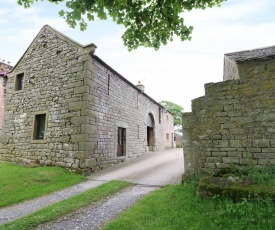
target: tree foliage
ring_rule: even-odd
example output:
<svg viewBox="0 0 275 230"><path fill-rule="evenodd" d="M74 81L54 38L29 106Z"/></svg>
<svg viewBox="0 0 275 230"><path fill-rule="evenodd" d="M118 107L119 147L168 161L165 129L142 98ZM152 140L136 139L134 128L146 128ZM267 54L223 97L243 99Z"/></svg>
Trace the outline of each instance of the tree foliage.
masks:
<svg viewBox="0 0 275 230"><path fill-rule="evenodd" d="M166 109L173 114L174 118L174 126L176 126L180 128L181 130L182 124L182 117L183 107L179 105L169 101L161 101L160 104Z"/></svg>
<svg viewBox="0 0 275 230"><path fill-rule="evenodd" d="M173 41L174 36L180 37L181 41L190 40L193 27L185 25L182 13L194 9L204 9L208 7L219 6L221 2L226 1L227 0L47 0L53 3L65 2L67 9L59 11L59 15L64 18L70 27L75 28L78 24L81 30L85 30L87 26L85 19L86 17L89 21L93 21L97 18L101 20L106 20L108 14L113 20L113 21L124 26L126 30L122 37L124 44L130 51L140 46L151 47L159 49L161 45L166 45L168 41ZM18 0L18 4L28 8L35 2L42 1L44 0Z"/></svg>

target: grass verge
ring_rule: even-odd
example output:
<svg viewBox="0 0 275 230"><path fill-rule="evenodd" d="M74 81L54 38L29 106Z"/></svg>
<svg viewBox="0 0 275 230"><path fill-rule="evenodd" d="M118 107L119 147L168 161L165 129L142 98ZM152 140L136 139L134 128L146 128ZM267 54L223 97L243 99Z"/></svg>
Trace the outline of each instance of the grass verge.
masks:
<svg viewBox="0 0 275 230"><path fill-rule="evenodd" d="M4 225L0 226L0 230L6 230L10 229L14 230L17 229L24 230L31 229L43 223L57 219L66 214L73 212L82 207L87 206L94 202L111 195L132 184L131 183L122 181L111 181L97 187L84 192L65 200L55 204L49 206L31 214L11 222Z"/></svg>
<svg viewBox="0 0 275 230"><path fill-rule="evenodd" d="M19 165L4 162L0 162L0 207L8 206L12 204L35 198L41 196L48 194L55 191L60 190L78 183L84 180L85 178L84 176L69 172L63 168L53 167L37 167L35 168L23 167Z"/></svg>
<svg viewBox="0 0 275 230"><path fill-rule="evenodd" d="M190 229L194 230L209 229L213 230L218 229L236 230L247 229L274 229L275 223L275 206L273 202L267 199L258 201L252 203L245 199L240 202L235 203L230 200L223 200L217 197L211 198L203 198L197 195L193 187L187 184L183 185L167 186L148 195L125 212L121 216L105 226L104 230L115 230L119 229L128 230L136 230L140 229L149 230L179 230Z"/></svg>

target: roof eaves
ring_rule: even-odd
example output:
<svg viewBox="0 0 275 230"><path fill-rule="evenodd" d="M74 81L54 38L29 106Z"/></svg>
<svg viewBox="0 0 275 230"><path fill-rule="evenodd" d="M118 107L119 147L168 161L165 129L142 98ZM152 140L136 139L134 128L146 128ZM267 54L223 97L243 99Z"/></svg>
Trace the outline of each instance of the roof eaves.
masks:
<svg viewBox="0 0 275 230"><path fill-rule="evenodd" d="M171 112L166 109L161 104L157 102L152 98L150 96L143 92L132 83L120 74L106 63L101 59L98 56L94 55L93 54L93 58L94 58L101 64L105 67L107 68L114 73L125 82L129 85L135 89L139 92L140 92L146 97L154 103L158 105L160 107L164 109L168 112L173 115Z"/></svg>
<svg viewBox="0 0 275 230"><path fill-rule="evenodd" d="M275 57L275 46L268 46L270 47L265 47L254 49L241 51L229 53L225 54L224 56L237 63L242 63L256 61L263 60L267 60L274 59Z"/></svg>

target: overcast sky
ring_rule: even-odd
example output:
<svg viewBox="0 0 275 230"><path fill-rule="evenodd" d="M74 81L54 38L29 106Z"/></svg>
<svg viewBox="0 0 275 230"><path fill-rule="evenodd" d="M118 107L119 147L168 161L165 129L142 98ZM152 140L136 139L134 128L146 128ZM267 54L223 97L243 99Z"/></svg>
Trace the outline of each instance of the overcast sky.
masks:
<svg viewBox="0 0 275 230"><path fill-rule="evenodd" d="M114 69L134 84L140 81L145 85L145 92L157 101L168 100L183 106L186 112L191 111L191 100L204 95L204 84L210 82L218 82L223 80L223 55L227 53L275 45L275 18L274 14L275 6L275 0L229 0L220 7L204 10L197 10L183 14L187 25L193 25L194 29L191 41L182 42L177 39L166 46L161 47L158 51L148 48L143 48L130 52L123 45L121 38L124 28L110 21L89 22L87 30L82 32L78 29L70 29L63 19L58 17L58 11L62 7L51 4L46 1L34 4L29 10L17 5L17 0L0 0L0 35L1 39L0 46L0 60L10 61L11 65L15 65L44 24L48 24L81 44L95 43L97 47L96 54Z"/></svg>

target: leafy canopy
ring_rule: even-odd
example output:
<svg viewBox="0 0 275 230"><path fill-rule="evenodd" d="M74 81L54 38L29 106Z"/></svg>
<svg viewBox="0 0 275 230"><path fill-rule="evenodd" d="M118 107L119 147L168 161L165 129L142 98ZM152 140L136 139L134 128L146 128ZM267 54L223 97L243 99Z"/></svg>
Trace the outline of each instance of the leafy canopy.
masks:
<svg viewBox="0 0 275 230"><path fill-rule="evenodd" d="M183 107L179 105L169 101L161 101L160 104L166 109L172 113L174 117L174 126L178 127L180 130L182 126L182 119Z"/></svg>
<svg viewBox="0 0 275 230"><path fill-rule="evenodd" d="M175 35L180 37L181 41L190 40L193 27L185 25L182 13L194 9L204 9L208 7L219 6L221 2L226 1L227 0L47 0L54 3L65 2L67 8L66 11L62 10L58 14L64 18L70 27L75 28L78 24L81 30L85 30L87 28L86 17L89 21L93 21L97 18L101 20L106 20L108 14L113 20L113 21L124 26L126 30L122 37L125 46L130 50L136 49L140 46L151 47L159 49L161 45L166 45L168 41L172 41ZM18 4L22 5L26 8L30 7L35 2L42 1L44 0L18 0Z"/></svg>

